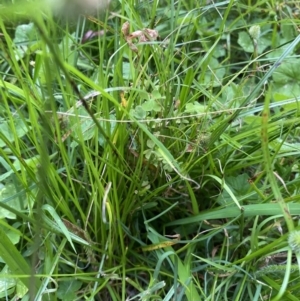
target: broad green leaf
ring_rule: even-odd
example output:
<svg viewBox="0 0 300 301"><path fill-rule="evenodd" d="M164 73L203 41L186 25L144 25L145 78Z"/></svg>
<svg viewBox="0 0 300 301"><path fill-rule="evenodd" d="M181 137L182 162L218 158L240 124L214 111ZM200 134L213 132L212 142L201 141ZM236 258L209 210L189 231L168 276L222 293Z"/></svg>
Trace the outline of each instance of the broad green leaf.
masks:
<svg viewBox="0 0 300 301"><path fill-rule="evenodd" d="M15 34L14 42L17 50L16 51L16 58L18 59L22 58L25 54L27 50L28 46L37 40L38 36L37 30L36 29L33 23L28 23L30 24L22 24L18 26L17 26Z"/></svg>
<svg viewBox="0 0 300 301"><path fill-rule="evenodd" d="M147 115L147 113L143 108L143 107L139 105L135 107L135 109L130 111L130 112L135 118L140 119L145 119Z"/></svg>
<svg viewBox="0 0 300 301"><path fill-rule="evenodd" d="M0 219L0 228L7 236L14 245L16 245L20 240L21 233L16 229L14 230L15 229L11 226L9 226L5 220L6 219ZM0 253L0 261L4 262L3 261L3 258L2 260L1 255Z"/></svg>
<svg viewBox="0 0 300 301"><path fill-rule="evenodd" d="M225 178L225 181L233 195L238 199L242 198L246 195L250 188L250 185L248 181L250 177L246 174L240 174L242 175L234 176L235 177L231 176ZM224 189L218 198L218 203L221 205L226 205L233 204L233 202L232 198L226 189ZM256 193L249 196L247 197L247 201L258 201L258 197Z"/></svg>
<svg viewBox="0 0 300 301"><path fill-rule="evenodd" d="M21 254L17 249L12 243L0 226L0 253L3 260L7 265L12 274L17 278L21 280L28 289L34 289L38 290L41 284L39 278L35 277L33 282L32 275L32 268L28 264Z"/></svg>
<svg viewBox="0 0 300 301"><path fill-rule="evenodd" d="M28 43L32 42L32 41L37 39L38 35L37 29L35 28L34 23L30 23L26 24L22 24L16 27L14 42L17 46L22 45L28 45Z"/></svg>
<svg viewBox="0 0 300 301"><path fill-rule="evenodd" d="M0 202L4 202L11 207L18 210L23 210L27 207L28 201L25 193L21 195L18 195L16 191L15 185L11 183L9 183L5 185L6 186L0 184ZM0 219L5 218L11 219L15 219L16 215L10 211L7 210L3 208L0 208Z"/></svg>
<svg viewBox="0 0 300 301"><path fill-rule="evenodd" d="M57 292L57 296L62 300L67 301L71 301L76 300L77 293L80 289L82 285L82 282L77 280L75 278L70 280L65 281L61 281Z"/></svg>
<svg viewBox="0 0 300 301"><path fill-rule="evenodd" d="M239 32L238 43L243 49L243 50L247 52L252 53L254 52L254 47L253 42L248 32L242 31L243 32ZM259 38L258 43L258 54L264 53L263 52L264 50L271 45L272 41L271 37L267 36L263 36Z"/></svg>
<svg viewBox="0 0 300 301"><path fill-rule="evenodd" d="M111 114L109 116L110 121L103 121L99 121L100 126L104 129L103 130L109 134L109 135L113 133L116 127L116 119L115 115ZM105 139L98 131L99 135L98 141L100 146L105 147L103 146L107 143ZM110 133L108 133L108 122L109 122L110 129Z"/></svg>
<svg viewBox="0 0 300 301"><path fill-rule="evenodd" d="M14 168L1 175L0 176L0 182L1 182L10 176L16 172L14 171L20 171L21 169L21 164L19 160L16 160L13 164ZM25 164L27 168L31 168L35 170L39 162L40 158L39 156L37 156L24 160L23 164L24 163Z"/></svg>
<svg viewBox="0 0 300 301"><path fill-rule="evenodd" d="M214 87L218 87L222 85L222 81L226 71L224 67L220 64L216 58L212 57L209 62L207 70L205 74L204 81L204 83L208 85L212 85ZM202 77L202 75L199 76Z"/></svg>
<svg viewBox="0 0 300 301"><path fill-rule="evenodd" d="M276 70L273 74L273 87L274 87L273 91L282 94L286 95L292 98L296 97L295 96L300 94L300 88L299 83L300 79L300 75L299 71L300 67L300 59L292 59L294 60L289 60L282 62L282 63Z"/></svg>
<svg viewBox="0 0 300 301"><path fill-rule="evenodd" d="M150 112L152 111L159 112L163 109L162 108L154 99L150 99L150 100L145 101L141 106L143 110L147 112L150 111Z"/></svg>
<svg viewBox="0 0 300 301"><path fill-rule="evenodd" d="M11 142L15 141L16 138L21 138L27 133L29 129L22 119L18 118L14 120L14 124L13 125L8 121L2 121L0 124L0 130L3 135ZM4 147L6 144L0 137L0 147ZM14 128L14 130L12 130L12 125Z"/></svg>
<svg viewBox="0 0 300 301"><path fill-rule="evenodd" d="M186 104L184 112L187 113L204 113L206 111L207 107L203 105L198 102L194 102L192 103L188 103Z"/></svg>
<svg viewBox="0 0 300 301"><path fill-rule="evenodd" d="M24 297L28 291L28 289L24 284L24 283L19 280L18 279L16 286L16 297L20 299Z"/></svg>
<svg viewBox="0 0 300 301"><path fill-rule="evenodd" d="M8 296L15 290L12 288L15 288L17 281L16 279L12 277L8 277L11 273L7 265L5 265L0 273L0 298L3 298Z"/></svg>

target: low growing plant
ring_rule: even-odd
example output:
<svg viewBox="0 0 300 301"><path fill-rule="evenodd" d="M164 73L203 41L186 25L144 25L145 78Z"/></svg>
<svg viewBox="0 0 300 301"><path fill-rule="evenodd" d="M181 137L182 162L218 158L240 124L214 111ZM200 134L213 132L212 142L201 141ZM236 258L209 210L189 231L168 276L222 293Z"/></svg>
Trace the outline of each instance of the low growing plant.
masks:
<svg viewBox="0 0 300 301"><path fill-rule="evenodd" d="M112 2L109 9L97 17L89 14L70 18L54 15L41 1L3 2L0 7L0 300L210 300L299 300L299 244L299 109L298 105L299 85L299 7L296 2L274 1L165 1L143 2L127 0L120 3Z"/></svg>

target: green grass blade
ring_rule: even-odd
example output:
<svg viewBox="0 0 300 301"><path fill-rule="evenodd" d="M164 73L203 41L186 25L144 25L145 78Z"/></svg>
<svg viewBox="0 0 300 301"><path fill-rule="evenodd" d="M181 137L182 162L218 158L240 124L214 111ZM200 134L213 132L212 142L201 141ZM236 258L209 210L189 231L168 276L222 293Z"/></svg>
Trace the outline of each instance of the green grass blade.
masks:
<svg viewBox="0 0 300 301"><path fill-rule="evenodd" d="M276 203L268 204L245 205L240 208L234 207L221 208L213 210L208 210L207 212L203 212L198 215L186 218L176 220L167 224L167 226L182 225L184 224L199 223L205 220L217 219L228 218L232 218L237 217L243 214L244 217L254 217L258 215L261 216L284 216L280 205ZM286 205L291 215L295 216L300 214L300 204L292 203Z"/></svg>

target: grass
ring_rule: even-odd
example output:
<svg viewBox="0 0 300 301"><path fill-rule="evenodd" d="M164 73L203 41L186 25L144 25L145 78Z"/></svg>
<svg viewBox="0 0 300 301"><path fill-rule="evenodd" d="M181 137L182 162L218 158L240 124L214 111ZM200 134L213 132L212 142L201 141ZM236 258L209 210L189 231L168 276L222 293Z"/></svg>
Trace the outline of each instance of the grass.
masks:
<svg viewBox="0 0 300 301"><path fill-rule="evenodd" d="M137 2L128 0L121 3L112 2L109 11L101 14L99 18L79 16L67 21L52 15L41 2L26 1L15 3L6 0L0 7L0 300L164 300L210 301L241 300L299 300L299 255L300 237L298 217L300 213L299 138L299 9L297 2L273 1L171 1ZM88 31L96 33L94 38L88 38Z"/></svg>

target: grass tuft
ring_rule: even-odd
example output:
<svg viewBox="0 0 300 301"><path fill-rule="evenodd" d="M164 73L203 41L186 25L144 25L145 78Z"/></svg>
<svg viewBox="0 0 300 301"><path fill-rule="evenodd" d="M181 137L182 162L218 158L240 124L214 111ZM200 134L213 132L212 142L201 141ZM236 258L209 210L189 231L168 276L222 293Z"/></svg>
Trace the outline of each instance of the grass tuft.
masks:
<svg viewBox="0 0 300 301"><path fill-rule="evenodd" d="M42 1L7 1L0 5L0 300L112 300L215 301L238 300L299 300L299 227L297 217L300 213L299 140L299 22L299 6L296 2L278 1L189 1L112 1L108 9L93 15L89 7L79 15L75 2L61 3L61 7L71 6L66 15L56 7L55 12Z"/></svg>

